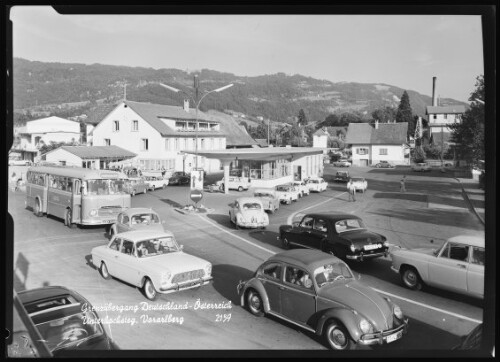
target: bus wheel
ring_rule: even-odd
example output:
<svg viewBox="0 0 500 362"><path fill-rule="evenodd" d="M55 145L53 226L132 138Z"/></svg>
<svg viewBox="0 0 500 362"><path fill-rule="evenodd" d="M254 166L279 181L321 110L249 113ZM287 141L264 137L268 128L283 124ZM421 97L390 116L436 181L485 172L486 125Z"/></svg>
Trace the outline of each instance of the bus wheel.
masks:
<svg viewBox="0 0 500 362"><path fill-rule="evenodd" d="M34 215L38 217L42 216L41 215L41 211L40 202L38 199L35 202L34 211Z"/></svg>
<svg viewBox="0 0 500 362"><path fill-rule="evenodd" d="M67 209L65 219L65 225L69 227L70 228L72 228L76 225L71 221L72 219L72 213L71 209Z"/></svg>

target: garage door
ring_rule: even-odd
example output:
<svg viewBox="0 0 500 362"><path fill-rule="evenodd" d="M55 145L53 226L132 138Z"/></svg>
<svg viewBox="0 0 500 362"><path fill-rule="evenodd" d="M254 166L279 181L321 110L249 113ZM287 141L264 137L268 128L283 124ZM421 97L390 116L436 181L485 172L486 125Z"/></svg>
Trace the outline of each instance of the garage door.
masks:
<svg viewBox="0 0 500 362"><path fill-rule="evenodd" d="M360 166L368 166L368 160L366 159L361 159L360 162Z"/></svg>

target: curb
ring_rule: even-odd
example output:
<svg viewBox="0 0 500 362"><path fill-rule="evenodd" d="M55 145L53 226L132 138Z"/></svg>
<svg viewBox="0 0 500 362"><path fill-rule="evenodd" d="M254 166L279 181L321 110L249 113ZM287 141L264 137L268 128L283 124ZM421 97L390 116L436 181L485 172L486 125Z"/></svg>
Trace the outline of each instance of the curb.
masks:
<svg viewBox="0 0 500 362"><path fill-rule="evenodd" d="M469 198L468 195L465 190L461 181L457 178L454 179L457 180L460 185L462 189L462 195L468 206L469 210L471 210L476 216L483 225L485 225L485 221L482 218L477 212L475 208L473 207L472 203Z"/></svg>

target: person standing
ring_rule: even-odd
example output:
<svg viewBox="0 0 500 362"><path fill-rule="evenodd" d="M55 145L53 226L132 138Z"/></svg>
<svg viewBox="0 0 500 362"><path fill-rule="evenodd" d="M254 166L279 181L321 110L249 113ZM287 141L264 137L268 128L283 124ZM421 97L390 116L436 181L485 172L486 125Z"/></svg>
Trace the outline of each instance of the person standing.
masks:
<svg viewBox="0 0 500 362"><path fill-rule="evenodd" d="M406 191L405 183L406 181L406 175L404 175L400 181L400 191L401 193L405 193Z"/></svg>
<svg viewBox="0 0 500 362"><path fill-rule="evenodd" d="M356 194L356 190L354 184L351 179L350 179L347 184L347 187L349 195L349 201L353 200L351 201L355 202L356 201L355 194Z"/></svg>

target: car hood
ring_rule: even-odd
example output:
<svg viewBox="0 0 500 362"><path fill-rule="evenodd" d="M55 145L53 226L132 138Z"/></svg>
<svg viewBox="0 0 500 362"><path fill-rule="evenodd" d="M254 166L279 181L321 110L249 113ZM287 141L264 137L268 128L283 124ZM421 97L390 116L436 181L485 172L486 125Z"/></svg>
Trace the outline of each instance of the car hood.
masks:
<svg viewBox="0 0 500 362"><path fill-rule="evenodd" d="M171 253L148 257L139 258L139 260L153 270L161 273L163 270L168 269L173 274L200 269L204 269L209 262L205 260L189 254L180 251Z"/></svg>
<svg viewBox="0 0 500 362"><path fill-rule="evenodd" d="M372 323L376 331L380 331L390 329L393 324L393 315L392 306L374 290L356 281L346 282L336 282L333 284L328 284L320 289L318 293L319 296L339 303L354 310L362 315Z"/></svg>
<svg viewBox="0 0 500 362"><path fill-rule="evenodd" d="M369 231L365 229L360 229L360 230L344 232L340 234L340 237L345 240L349 241L356 246L361 245L365 245L370 243L374 243L383 242L381 235Z"/></svg>
<svg viewBox="0 0 500 362"><path fill-rule="evenodd" d="M143 230L160 231L164 231L163 225L161 224L136 224L132 226L133 231L134 230Z"/></svg>

